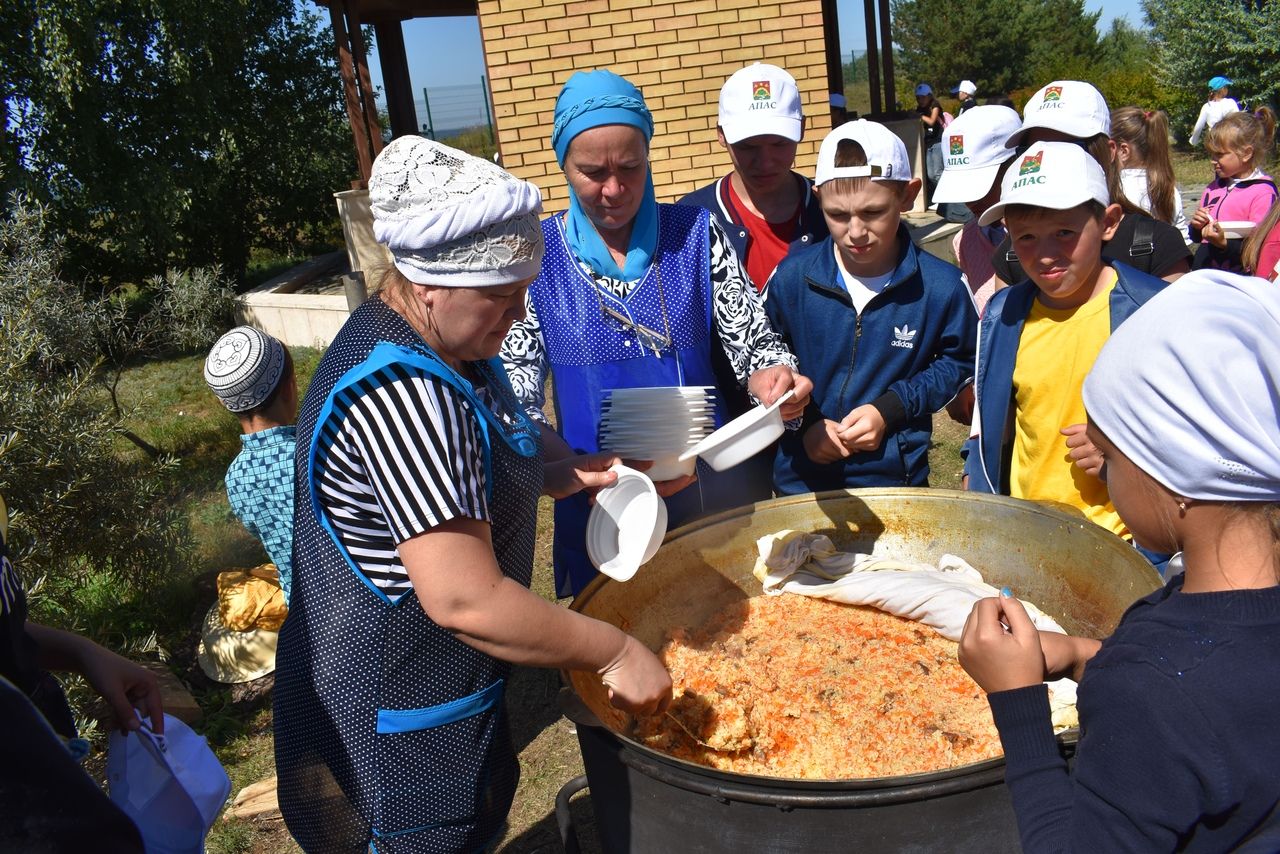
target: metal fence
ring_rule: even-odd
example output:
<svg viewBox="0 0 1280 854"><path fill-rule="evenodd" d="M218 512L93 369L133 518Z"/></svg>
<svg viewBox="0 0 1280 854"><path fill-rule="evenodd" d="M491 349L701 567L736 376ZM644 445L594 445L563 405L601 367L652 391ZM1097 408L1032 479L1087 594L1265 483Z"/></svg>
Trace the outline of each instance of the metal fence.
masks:
<svg viewBox="0 0 1280 854"><path fill-rule="evenodd" d="M453 136L463 130L478 127L488 127L491 140L493 132L491 103L485 79L483 76L478 84L423 87L423 97L415 102L415 109L425 135L437 139Z"/></svg>

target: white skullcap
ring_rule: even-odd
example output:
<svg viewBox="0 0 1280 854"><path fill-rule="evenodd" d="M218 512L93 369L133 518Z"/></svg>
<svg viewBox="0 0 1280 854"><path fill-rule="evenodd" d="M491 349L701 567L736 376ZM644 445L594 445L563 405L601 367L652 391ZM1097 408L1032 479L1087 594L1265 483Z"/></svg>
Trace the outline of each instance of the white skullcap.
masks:
<svg viewBox="0 0 1280 854"><path fill-rule="evenodd" d="M219 338L210 351L204 364L204 377L210 389L231 412L237 413L249 410L262 404L276 388L282 377L285 361L284 347L280 341L250 326L241 326L232 329Z"/></svg>
<svg viewBox="0 0 1280 854"><path fill-rule="evenodd" d="M505 285L533 278L540 270L544 242L538 219L542 197L536 185L516 178L491 162L416 135L398 137L385 147L373 165L369 186L375 239L389 246L396 268L413 283L465 287Z"/></svg>
<svg viewBox="0 0 1280 854"><path fill-rule="evenodd" d="M1102 350L1084 384L1083 397L1091 421L1139 467L1177 494L1191 499L1233 501L1280 501L1280 287L1265 280L1208 269L1189 273L1159 293L1114 332Z"/></svg>

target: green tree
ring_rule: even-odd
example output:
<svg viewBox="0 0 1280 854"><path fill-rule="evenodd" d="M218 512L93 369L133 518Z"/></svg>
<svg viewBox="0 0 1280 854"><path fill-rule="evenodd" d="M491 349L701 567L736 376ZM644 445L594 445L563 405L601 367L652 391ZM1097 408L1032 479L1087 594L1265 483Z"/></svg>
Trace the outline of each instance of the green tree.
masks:
<svg viewBox="0 0 1280 854"><path fill-rule="evenodd" d="M1096 63L1098 51L1096 23L1100 13L1086 13L1082 0L972 0L963 4L942 0L891 0L895 38L902 51L901 71L911 80L950 84L966 78L974 80L981 94L1003 94L1068 77L1081 78Z"/></svg>
<svg viewBox="0 0 1280 854"><path fill-rule="evenodd" d="M214 275L177 276L156 285L164 323L131 322L110 297L87 298L59 274L64 251L42 208L20 201L15 193L0 225L0 491L14 515L11 539L30 581L45 575L62 590L87 571L103 572L127 582L147 580L175 568L187 544L184 523L164 494L166 469L173 463L128 450L125 414L114 408L103 385L111 373L103 347L129 339L159 345L208 337L206 311L191 305L197 301L213 304L225 299L225 289Z"/></svg>
<svg viewBox="0 0 1280 854"><path fill-rule="evenodd" d="M354 170L334 54L315 13L289 0L143 0L124 4L108 0L9 0L0 6L0 101L4 106L0 169L7 189L20 188L48 205L54 225L66 236L67 268L73 279L87 274L101 281L126 277L137 283L170 267L218 264L240 279L254 245L288 252L325 232L337 231L331 192L346 188Z"/></svg>
<svg viewBox="0 0 1280 854"><path fill-rule="evenodd" d="M1186 138L1208 93L1205 83L1214 76L1224 75L1234 80L1233 95L1247 104L1266 103L1275 106L1280 100L1280 2L1221 2L1217 0L1144 0L1143 6L1150 24L1156 51L1157 75L1170 94L1170 116L1177 138Z"/></svg>
<svg viewBox="0 0 1280 854"><path fill-rule="evenodd" d="M1170 93L1157 75L1155 67L1156 52L1149 30L1136 28L1123 18L1113 19L1111 27L1099 42L1098 74L1090 78L1098 87L1112 108L1130 105L1151 109L1167 109L1170 104Z"/></svg>

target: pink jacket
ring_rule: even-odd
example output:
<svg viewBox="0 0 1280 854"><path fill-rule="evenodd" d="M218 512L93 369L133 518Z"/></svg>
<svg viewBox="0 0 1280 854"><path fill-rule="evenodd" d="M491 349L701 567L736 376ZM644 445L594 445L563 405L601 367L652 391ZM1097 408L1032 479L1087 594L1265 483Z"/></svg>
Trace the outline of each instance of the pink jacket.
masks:
<svg viewBox="0 0 1280 854"><path fill-rule="evenodd" d="M1255 172L1251 177L1241 180L1216 179L1206 187L1200 201L1200 207L1207 209L1214 220L1222 222L1261 222L1277 198L1277 188L1270 177ZM1193 241L1203 244L1197 252L1194 265L1197 269L1206 267L1243 272L1240 255L1243 241L1239 239L1228 239L1225 250L1215 247L1203 238L1200 229L1192 225L1189 231Z"/></svg>

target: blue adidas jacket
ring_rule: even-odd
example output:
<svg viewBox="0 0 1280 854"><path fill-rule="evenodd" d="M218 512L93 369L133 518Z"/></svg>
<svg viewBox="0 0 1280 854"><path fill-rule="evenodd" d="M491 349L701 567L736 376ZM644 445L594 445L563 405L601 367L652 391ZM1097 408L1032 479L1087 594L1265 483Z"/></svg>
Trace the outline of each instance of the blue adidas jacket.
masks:
<svg viewBox="0 0 1280 854"><path fill-rule="evenodd" d="M1013 375L1021 333L1038 290L1032 281L1026 280L1019 284L996 292L988 304L980 322L978 352L975 374L976 399L973 437L964 446L965 474L969 476L969 490L1009 495L1008 470L1012 445ZM1117 282L1109 296L1111 332L1169 283L1118 262L1110 262L1117 274Z"/></svg>
<svg viewBox="0 0 1280 854"><path fill-rule="evenodd" d="M839 275L831 237L788 256L778 267L768 289L765 307L770 320L798 358L800 371L813 380L815 390L801 431L789 431L780 441L774 468L774 488L781 494L875 486L926 485L933 413L942 408L972 377L977 316L958 268L916 248L905 226L900 226L897 237L900 254L889 286L870 301L859 316ZM802 434L811 424L824 418L839 421L857 406L873 402L887 421L882 447L830 464L815 464L804 452Z"/></svg>
<svg viewBox="0 0 1280 854"><path fill-rule="evenodd" d="M729 199L729 187L725 176L688 194L679 200L678 204L700 206L710 211L717 219L726 232L745 271L747 255L751 240L748 230L735 213ZM810 180L796 173L792 173L794 178L803 184L804 192L803 201L790 249L792 253L820 241L828 236L828 229L819 203ZM758 290L763 290L767 282L754 283Z"/></svg>

